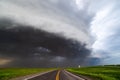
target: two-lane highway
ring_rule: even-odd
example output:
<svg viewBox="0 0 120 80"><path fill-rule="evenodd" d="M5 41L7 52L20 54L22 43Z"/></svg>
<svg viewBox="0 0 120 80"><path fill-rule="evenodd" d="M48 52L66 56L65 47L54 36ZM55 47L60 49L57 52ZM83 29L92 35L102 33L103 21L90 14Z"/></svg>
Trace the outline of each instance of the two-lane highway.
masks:
<svg viewBox="0 0 120 80"><path fill-rule="evenodd" d="M87 80L85 79L84 79L73 74L65 70L54 70L56 71L52 71L38 76L32 78L26 79L29 80Z"/></svg>

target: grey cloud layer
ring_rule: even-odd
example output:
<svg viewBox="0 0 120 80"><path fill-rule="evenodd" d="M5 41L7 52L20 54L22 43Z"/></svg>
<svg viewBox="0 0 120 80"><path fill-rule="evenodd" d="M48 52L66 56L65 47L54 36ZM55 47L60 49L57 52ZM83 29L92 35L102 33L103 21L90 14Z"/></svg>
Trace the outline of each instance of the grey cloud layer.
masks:
<svg viewBox="0 0 120 80"><path fill-rule="evenodd" d="M88 28L88 26L89 22L85 21L90 19L85 19L85 16L89 16L85 14L84 16L83 13L79 12L78 10L74 11L76 8L73 7L77 5L75 5L75 1L73 0L72 1L62 0L61 1L59 0L55 3L53 3L49 1L41 1L37 0L33 1L31 0L27 1L21 0L14 0L10 1L6 0L7 1L2 0L4 1L1 1L1 17L6 17L11 18L16 21L24 24L36 26L34 27L38 28L54 33L60 34L68 38L73 38L86 43L89 44L89 37L88 32L86 28ZM78 15L82 14L81 15L81 16ZM70 28L69 29L69 30L66 29ZM72 4L73 2L74 4Z"/></svg>

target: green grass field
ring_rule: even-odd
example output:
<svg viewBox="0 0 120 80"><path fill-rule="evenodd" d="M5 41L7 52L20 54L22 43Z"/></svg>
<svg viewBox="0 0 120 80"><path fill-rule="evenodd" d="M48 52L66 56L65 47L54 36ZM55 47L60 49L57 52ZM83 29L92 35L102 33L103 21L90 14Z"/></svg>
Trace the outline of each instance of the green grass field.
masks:
<svg viewBox="0 0 120 80"><path fill-rule="evenodd" d="M110 65L112 66L102 66L90 67L76 68L68 68L67 70L73 73L81 75L87 76L93 79L94 80L120 80L120 66L114 66ZM9 79L21 76L23 76L36 73L43 72L51 70L55 70L55 68L51 69L52 68L0 68L0 80L9 80Z"/></svg>
<svg viewBox="0 0 120 80"><path fill-rule="evenodd" d="M0 68L0 80L9 80L9 79L21 76L25 76L25 75L37 73L47 71L52 70L54 69L48 68Z"/></svg>
<svg viewBox="0 0 120 80"><path fill-rule="evenodd" d="M77 68L72 68L66 69L69 71L73 73L82 75L87 76L93 79L94 80L120 80L120 66L114 66L110 65L112 66L101 66L91 67Z"/></svg>

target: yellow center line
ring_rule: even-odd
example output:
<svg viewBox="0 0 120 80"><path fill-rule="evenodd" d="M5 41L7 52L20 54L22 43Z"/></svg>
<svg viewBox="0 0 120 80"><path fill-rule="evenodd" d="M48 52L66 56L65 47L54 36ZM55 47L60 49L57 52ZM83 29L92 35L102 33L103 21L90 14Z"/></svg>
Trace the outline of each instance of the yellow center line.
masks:
<svg viewBox="0 0 120 80"><path fill-rule="evenodd" d="M60 70L57 72L56 79L57 80L59 80Z"/></svg>

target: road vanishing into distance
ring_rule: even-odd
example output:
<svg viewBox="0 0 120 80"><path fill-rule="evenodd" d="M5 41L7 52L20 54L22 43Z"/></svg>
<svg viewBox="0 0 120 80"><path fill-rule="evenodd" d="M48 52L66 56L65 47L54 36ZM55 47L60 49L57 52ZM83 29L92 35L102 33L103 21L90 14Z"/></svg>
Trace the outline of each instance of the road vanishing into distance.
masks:
<svg viewBox="0 0 120 80"><path fill-rule="evenodd" d="M86 80L88 79L84 79L73 74L65 70L54 70L56 71L52 71L38 76L26 79L24 80Z"/></svg>

